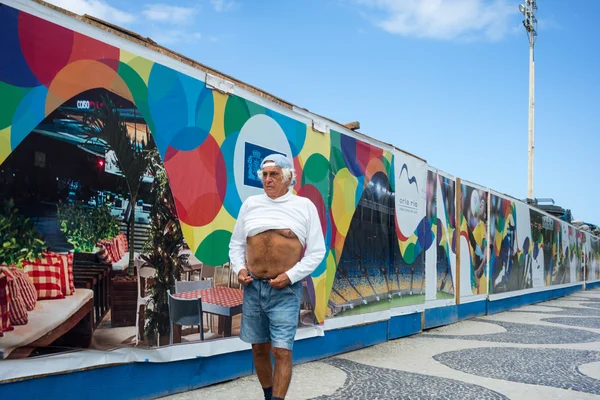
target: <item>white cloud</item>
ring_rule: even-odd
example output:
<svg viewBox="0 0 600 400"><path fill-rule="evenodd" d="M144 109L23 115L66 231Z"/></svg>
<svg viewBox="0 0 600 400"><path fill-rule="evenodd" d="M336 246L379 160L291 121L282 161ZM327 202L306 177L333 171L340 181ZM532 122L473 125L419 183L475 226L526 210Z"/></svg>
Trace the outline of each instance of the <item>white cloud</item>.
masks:
<svg viewBox="0 0 600 400"><path fill-rule="evenodd" d="M514 14L519 14L518 7L518 2L505 0L354 0L359 4L371 10L375 10L377 15L370 15L376 25L388 32L404 36L450 40L454 39L465 40L499 40L511 32L514 25L521 21L514 18Z"/></svg>
<svg viewBox="0 0 600 400"><path fill-rule="evenodd" d="M235 9L238 5L237 1L231 0L210 0L211 3L216 12L224 12L229 11Z"/></svg>
<svg viewBox="0 0 600 400"><path fill-rule="evenodd" d="M198 32L189 32L181 30L156 30L151 36L152 40L153 40L159 44L166 47L170 45L194 43L200 40L203 36Z"/></svg>
<svg viewBox="0 0 600 400"><path fill-rule="evenodd" d="M142 13L148 20L159 22L169 22L183 24L188 24L193 22L195 15L200 11L196 8L173 6L165 4L159 3L157 4L150 4L146 5Z"/></svg>
<svg viewBox="0 0 600 400"><path fill-rule="evenodd" d="M87 14L106 21L119 25L124 25L133 22L135 19L134 15L117 9L111 6L105 0L46 0L47 2L75 13L81 15Z"/></svg>

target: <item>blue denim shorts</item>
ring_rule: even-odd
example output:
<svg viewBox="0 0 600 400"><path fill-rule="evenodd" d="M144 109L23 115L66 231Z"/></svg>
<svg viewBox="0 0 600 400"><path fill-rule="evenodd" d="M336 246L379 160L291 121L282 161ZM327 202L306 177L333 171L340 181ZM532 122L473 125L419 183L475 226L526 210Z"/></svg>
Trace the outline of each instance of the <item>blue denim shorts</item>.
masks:
<svg viewBox="0 0 600 400"><path fill-rule="evenodd" d="M251 344L271 343L272 347L282 348L292 350L298 325L302 290L302 280L281 289L273 289L267 280L254 277L253 281L244 287L244 293L242 311L242 321L240 333L240 339Z"/></svg>

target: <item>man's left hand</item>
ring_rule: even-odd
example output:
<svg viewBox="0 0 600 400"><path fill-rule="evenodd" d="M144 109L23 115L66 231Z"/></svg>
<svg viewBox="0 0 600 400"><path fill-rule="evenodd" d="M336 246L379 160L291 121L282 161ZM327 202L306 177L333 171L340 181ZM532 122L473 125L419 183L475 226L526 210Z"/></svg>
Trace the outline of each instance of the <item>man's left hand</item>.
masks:
<svg viewBox="0 0 600 400"><path fill-rule="evenodd" d="M275 278L270 280L269 282L272 287L276 289L281 289L291 284L291 282L287 274L286 273L282 273Z"/></svg>

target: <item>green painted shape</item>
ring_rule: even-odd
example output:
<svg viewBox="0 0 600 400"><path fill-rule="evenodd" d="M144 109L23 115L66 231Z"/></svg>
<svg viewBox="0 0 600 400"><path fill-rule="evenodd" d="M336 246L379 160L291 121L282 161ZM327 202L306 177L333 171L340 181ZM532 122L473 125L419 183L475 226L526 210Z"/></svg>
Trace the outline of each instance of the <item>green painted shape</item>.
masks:
<svg viewBox="0 0 600 400"><path fill-rule="evenodd" d="M0 81L0 99L2 99L2 105L0 108L0 130L1 130L12 125L12 121L15 113L19 105L23 99L31 90L30 88L23 88L4 83L5 82Z"/></svg>
<svg viewBox="0 0 600 400"><path fill-rule="evenodd" d="M395 190L395 177L394 172L393 163L390 163L387 158L383 157L382 158L382 162L384 166L385 171L387 175L390 187L390 189L393 193Z"/></svg>
<svg viewBox="0 0 600 400"><path fill-rule="evenodd" d="M248 109L249 115L251 117L257 115L262 115L266 114L266 108L250 101L246 101L246 105Z"/></svg>
<svg viewBox="0 0 600 400"><path fill-rule="evenodd" d="M411 243L407 245L407 246L404 253L402 256L404 260L407 264L413 264L416 258L415 249L415 244Z"/></svg>
<svg viewBox="0 0 600 400"><path fill-rule="evenodd" d="M156 132L148 103L148 88L145 82L133 68L121 61L118 68L118 75L121 77L128 87L132 95L136 107L142 115L152 134Z"/></svg>
<svg viewBox="0 0 600 400"><path fill-rule="evenodd" d="M303 181L309 181L313 183L319 183L327 180L330 170L330 164L328 160L321 154L315 153L308 158L303 168L302 175L303 173Z"/></svg>
<svg viewBox="0 0 600 400"><path fill-rule="evenodd" d="M224 119L225 117L224 126L224 131L226 137L233 133L240 131L243 126L251 116L246 100L236 96L232 96L228 98L225 108Z"/></svg>
<svg viewBox="0 0 600 400"><path fill-rule="evenodd" d="M218 266L228 262L228 253L229 249L228 247L231 237L231 232L220 230L216 230L207 236L202 242L196 251L195 256L206 265L213 266Z"/></svg>
<svg viewBox="0 0 600 400"><path fill-rule="evenodd" d="M344 159L343 154L340 148L336 147L332 147L331 149L330 160L330 166L331 172L334 176L335 175L342 169L346 168L346 167Z"/></svg>

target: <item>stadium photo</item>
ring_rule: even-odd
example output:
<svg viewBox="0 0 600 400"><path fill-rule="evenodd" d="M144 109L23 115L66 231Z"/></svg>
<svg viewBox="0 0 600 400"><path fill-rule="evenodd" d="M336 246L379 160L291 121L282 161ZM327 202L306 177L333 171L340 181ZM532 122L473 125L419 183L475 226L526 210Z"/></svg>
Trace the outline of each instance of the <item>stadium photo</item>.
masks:
<svg viewBox="0 0 600 400"><path fill-rule="evenodd" d="M369 182L360 200L354 215L347 235L329 299L327 315L332 316L344 316L384 310L391 308L425 303L425 271L424 254L420 254L413 264L408 264L403 260L399 247L395 227L395 193L391 190L388 179L383 173L377 173Z"/></svg>

